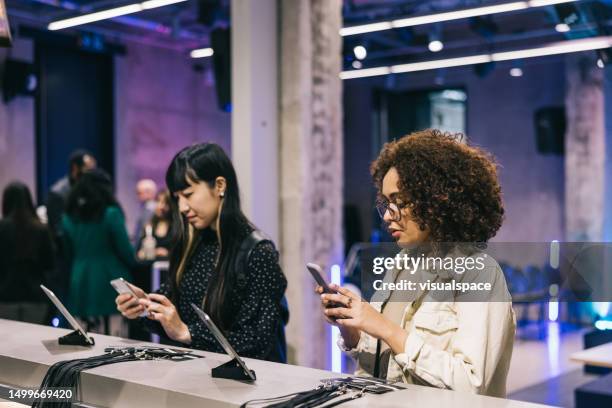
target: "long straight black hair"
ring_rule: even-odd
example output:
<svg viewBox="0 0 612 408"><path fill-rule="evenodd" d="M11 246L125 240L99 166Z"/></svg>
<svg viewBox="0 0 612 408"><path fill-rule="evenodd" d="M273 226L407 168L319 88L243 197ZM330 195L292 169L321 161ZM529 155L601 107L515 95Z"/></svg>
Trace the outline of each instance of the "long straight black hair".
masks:
<svg viewBox="0 0 612 408"><path fill-rule="evenodd" d="M226 181L226 187L222 201L218 220L217 237L219 248L214 274L210 279L203 303L203 309L223 330L229 329L234 319L232 308L227 307L231 290L237 279L237 272L233 266L233 262L243 240L254 227L241 210L239 188L236 174L231 161L221 147L213 143L203 143L186 147L175 155L166 173L166 183L171 195L170 203L172 216L171 235L175 243L170 256L171 297L176 301L180 295L178 289L184 270L199 240L199 232L189 224L179 212L177 193L189 187L188 181L206 183L210 188L214 188L216 179L222 176Z"/></svg>
<svg viewBox="0 0 612 408"><path fill-rule="evenodd" d="M2 197L2 214L3 218L11 220L16 225L15 232L15 255L17 259L33 259L37 257L36 248L35 244L37 240L31 238L33 231L44 228L37 215L34 207L32 197L29 188L22 182L16 181L11 183L4 189Z"/></svg>
<svg viewBox="0 0 612 408"><path fill-rule="evenodd" d="M2 205L2 215L5 219L10 217L19 222L32 223L40 224L39 220L35 211L31 194L28 187L24 183L17 181L13 181L3 190Z"/></svg>

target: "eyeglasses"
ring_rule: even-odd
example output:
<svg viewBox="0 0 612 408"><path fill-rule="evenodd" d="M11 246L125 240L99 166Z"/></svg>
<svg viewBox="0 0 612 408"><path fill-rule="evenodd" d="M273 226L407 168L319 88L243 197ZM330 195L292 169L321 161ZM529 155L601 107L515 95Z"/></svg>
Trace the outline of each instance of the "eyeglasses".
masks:
<svg viewBox="0 0 612 408"><path fill-rule="evenodd" d="M407 204L398 204L394 202L390 202L384 199L376 199L376 208L381 219L384 219L385 215L388 210L391 220L398 223L401 219L401 210L407 206Z"/></svg>

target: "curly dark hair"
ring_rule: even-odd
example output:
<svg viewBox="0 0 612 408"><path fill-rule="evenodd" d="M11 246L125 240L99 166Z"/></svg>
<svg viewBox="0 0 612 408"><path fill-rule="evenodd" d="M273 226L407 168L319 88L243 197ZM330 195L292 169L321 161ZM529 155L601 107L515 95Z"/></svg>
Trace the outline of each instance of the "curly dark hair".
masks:
<svg viewBox="0 0 612 408"><path fill-rule="evenodd" d="M453 134L434 129L428 129L407 135L395 141L385 144L377 159L372 163L370 171L380 195L383 178L391 168L395 168L399 176L399 196L409 207L415 221L422 230L429 228L431 242L486 242L495 235L501 226L504 214L501 189L497 176L497 165L492 155L484 150L461 142L465 137L461 134Z"/></svg>
<svg viewBox="0 0 612 408"><path fill-rule="evenodd" d="M83 222L95 222L101 220L105 211L108 207L115 206L123 213L122 209L113 194L113 185L110 177L106 172L101 169L92 169L84 172L69 194L66 206L66 214L76 221Z"/></svg>

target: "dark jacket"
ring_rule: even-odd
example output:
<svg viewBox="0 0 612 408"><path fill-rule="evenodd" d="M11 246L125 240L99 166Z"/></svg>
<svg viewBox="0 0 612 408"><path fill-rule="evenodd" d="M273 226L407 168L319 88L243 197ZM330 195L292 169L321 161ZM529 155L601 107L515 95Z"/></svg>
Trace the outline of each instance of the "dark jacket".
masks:
<svg viewBox="0 0 612 408"><path fill-rule="evenodd" d="M46 202L48 224L55 237L60 235L61 222L68 196L71 190L70 182L67 175L52 185L48 194L47 203Z"/></svg>
<svg viewBox="0 0 612 408"><path fill-rule="evenodd" d="M43 291L39 288L40 284L47 284L48 276L54 265L54 251L52 239L48 229L44 224L19 225L10 218L0 220L0 302L40 302L45 301ZM18 238L18 234L23 234Z"/></svg>

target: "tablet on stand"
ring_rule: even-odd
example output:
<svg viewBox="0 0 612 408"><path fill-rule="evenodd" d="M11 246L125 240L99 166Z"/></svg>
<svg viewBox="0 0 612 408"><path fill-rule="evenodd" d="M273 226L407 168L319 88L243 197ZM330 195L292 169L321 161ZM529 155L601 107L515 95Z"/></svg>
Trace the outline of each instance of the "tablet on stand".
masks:
<svg viewBox="0 0 612 408"><path fill-rule="evenodd" d="M255 372L247 367L245 363L233 348L227 339L218 328L209 316L195 304L191 303L191 305L200 319L201 319L221 345L225 351L233 359L225 363L212 369L212 377L219 378L224 378L248 381L255 381L256 377Z"/></svg>
<svg viewBox="0 0 612 408"><path fill-rule="evenodd" d="M58 343L62 345L72 345L93 346L95 343L93 338L88 336L86 331L81 326L78 322L66 308L53 292L43 285L40 285L41 288L75 331L59 338L58 339Z"/></svg>

